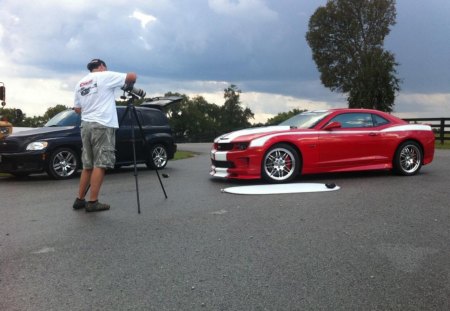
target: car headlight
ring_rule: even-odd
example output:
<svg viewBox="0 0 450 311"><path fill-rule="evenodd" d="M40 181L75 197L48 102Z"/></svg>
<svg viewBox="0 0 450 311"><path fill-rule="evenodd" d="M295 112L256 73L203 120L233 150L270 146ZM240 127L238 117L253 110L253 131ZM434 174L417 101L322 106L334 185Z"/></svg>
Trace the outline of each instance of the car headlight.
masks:
<svg viewBox="0 0 450 311"><path fill-rule="evenodd" d="M41 150L45 149L48 145L48 142L42 141L36 141L38 142L33 142L27 145L26 150L32 151L35 150Z"/></svg>
<svg viewBox="0 0 450 311"><path fill-rule="evenodd" d="M246 150L248 148L249 144L248 142L241 142L239 143L235 143L234 145L234 149L237 150Z"/></svg>

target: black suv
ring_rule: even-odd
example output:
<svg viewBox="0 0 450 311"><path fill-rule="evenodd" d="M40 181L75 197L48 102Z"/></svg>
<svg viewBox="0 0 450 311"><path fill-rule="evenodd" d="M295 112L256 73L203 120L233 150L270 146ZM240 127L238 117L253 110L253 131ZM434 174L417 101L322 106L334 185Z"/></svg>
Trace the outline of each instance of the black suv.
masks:
<svg viewBox="0 0 450 311"><path fill-rule="evenodd" d="M71 110L65 110L48 121L44 127L14 133L0 139L0 172L7 173L20 177L35 173L47 172L50 177L57 179L67 179L73 177L82 166L81 161L81 150L82 146L80 134L80 115ZM118 119L121 127L116 131L116 168L134 164L132 134L131 123L134 127L136 158L136 163L144 164L153 169L161 169L165 167L168 160L173 158L177 148L166 116L159 107L178 101L170 98L157 98L154 103L144 104L128 110L126 106L117 106ZM142 137L138 124L140 124L147 141L146 145ZM133 111L136 111L139 122L135 119Z"/></svg>

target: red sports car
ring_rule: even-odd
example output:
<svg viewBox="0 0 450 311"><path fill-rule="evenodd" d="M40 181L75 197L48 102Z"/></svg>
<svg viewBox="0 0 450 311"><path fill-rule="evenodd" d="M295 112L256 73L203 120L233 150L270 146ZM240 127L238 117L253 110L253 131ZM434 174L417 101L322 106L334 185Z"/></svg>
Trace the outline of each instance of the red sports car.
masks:
<svg viewBox="0 0 450 311"><path fill-rule="evenodd" d="M263 179L269 182L278 183L291 181L299 174L304 174L392 169L397 173L403 175L413 175L418 173L422 165L428 164L433 160L435 137L430 126L421 124L412 124L386 113L368 109L328 109L330 110L307 111L299 114L275 126L245 129L225 134L215 139L211 153L212 165L210 175L217 177L239 179Z"/></svg>

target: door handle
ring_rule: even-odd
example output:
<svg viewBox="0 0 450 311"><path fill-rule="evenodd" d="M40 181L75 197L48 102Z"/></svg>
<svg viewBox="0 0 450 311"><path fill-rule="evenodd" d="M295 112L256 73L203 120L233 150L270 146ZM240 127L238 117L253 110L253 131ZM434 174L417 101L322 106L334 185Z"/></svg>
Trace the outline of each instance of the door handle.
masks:
<svg viewBox="0 0 450 311"><path fill-rule="evenodd" d="M375 132L371 132L370 134L369 132L369 136L378 136L379 134Z"/></svg>

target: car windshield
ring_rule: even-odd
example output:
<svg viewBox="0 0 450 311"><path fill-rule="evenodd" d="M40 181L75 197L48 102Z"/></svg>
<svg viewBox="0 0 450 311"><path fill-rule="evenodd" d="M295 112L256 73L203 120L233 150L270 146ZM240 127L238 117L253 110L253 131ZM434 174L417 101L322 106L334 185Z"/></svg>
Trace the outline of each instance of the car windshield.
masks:
<svg viewBox="0 0 450 311"><path fill-rule="evenodd" d="M79 126L80 124L80 115L78 114L73 110L66 110L59 113L49 120L44 126L47 127L51 127L70 126Z"/></svg>
<svg viewBox="0 0 450 311"><path fill-rule="evenodd" d="M313 127L321 120L331 112L327 110L322 110L320 111L309 111L303 112L292 117L280 123L279 125L287 125L294 128L304 128L304 129Z"/></svg>

